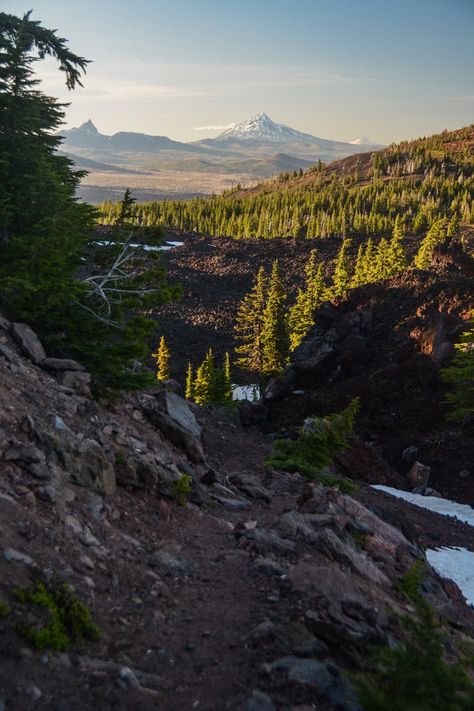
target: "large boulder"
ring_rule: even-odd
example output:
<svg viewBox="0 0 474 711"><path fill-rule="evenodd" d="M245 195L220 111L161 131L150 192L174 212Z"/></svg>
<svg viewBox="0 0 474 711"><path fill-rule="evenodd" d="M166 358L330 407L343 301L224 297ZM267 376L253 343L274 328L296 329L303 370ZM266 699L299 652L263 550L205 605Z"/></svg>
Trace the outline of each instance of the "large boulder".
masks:
<svg viewBox="0 0 474 711"><path fill-rule="evenodd" d="M161 393L158 398L151 396L143 396L141 400L143 413L152 424L158 428L165 438L185 453L189 460L195 463L201 463L205 461L203 449L198 435L192 434L199 426L194 427L192 422L193 414L189 411L190 418L186 411L187 403L174 393L166 393L166 396L172 395L182 401L181 403L167 397L164 405ZM171 402L171 411L181 420L174 419L164 408L168 408L168 402Z"/></svg>
<svg viewBox="0 0 474 711"><path fill-rule="evenodd" d="M50 357L45 359L41 362L41 367L48 370L55 371L85 371L85 367L74 360L70 359L63 359Z"/></svg>
<svg viewBox="0 0 474 711"><path fill-rule="evenodd" d="M12 323L12 335L15 341L23 353L35 363L38 364L46 358L46 353L36 333L28 326L22 323Z"/></svg>
<svg viewBox="0 0 474 711"><path fill-rule="evenodd" d="M176 393L166 390L162 390L158 396L159 402L163 407L163 411L182 428L195 437L200 437L201 433L201 429L186 400Z"/></svg>

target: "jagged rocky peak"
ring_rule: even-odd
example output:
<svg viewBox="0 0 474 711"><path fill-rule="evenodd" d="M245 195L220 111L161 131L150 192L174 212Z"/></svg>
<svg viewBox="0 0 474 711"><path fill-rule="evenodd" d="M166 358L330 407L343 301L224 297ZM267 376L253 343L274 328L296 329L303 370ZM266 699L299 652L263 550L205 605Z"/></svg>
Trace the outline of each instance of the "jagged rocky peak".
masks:
<svg viewBox="0 0 474 711"><path fill-rule="evenodd" d="M76 130L81 130L81 131L96 135L96 134L100 133L99 132L97 128L90 118L87 121L80 125L80 127Z"/></svg>

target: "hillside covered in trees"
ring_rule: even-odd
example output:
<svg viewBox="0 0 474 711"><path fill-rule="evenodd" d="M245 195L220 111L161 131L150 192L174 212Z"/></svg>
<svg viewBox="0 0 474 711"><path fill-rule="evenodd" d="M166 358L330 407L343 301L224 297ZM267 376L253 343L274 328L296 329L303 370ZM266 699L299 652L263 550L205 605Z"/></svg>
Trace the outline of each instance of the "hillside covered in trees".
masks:
<svg viewBox="0 0 474 711"><path fill-rule="evenodd" d="M237 189L224 195L203 199L142 203L135 207L134 215L137 223L146 226L161 224L191 232L238 238L266 238L290 236L318 238L336 234L342 236L361 235L372 236L390 233L398 216L405 231L421 235L439 218L454 219L470 225L474 220L472 198L474 183L474 125L459 130L392 146L377 152L348 158L326 166L320 164L302 174L283 173L276 179L247 190ZM117 205L104 203L98 207L106 224L113 222L117 214Z"/></svg>

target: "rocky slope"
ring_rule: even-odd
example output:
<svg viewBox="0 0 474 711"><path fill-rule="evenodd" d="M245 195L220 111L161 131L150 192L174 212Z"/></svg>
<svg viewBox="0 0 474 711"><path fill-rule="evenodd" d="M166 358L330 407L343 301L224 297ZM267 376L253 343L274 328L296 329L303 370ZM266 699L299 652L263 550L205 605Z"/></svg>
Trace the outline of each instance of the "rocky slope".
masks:
<svg viewBox="0 0 474 711"><path fill-rule="evenodd" d="M358 456L346 459L347 468L355 478L375 483L373 466L374 452L382 455L394 469L403 474L407 474L414 459L420 459L432 469L428 484L446 496L472 504L474 500L472 469L474 447L468 424L464 428L446 421L447 408L443 403L445 389L440 378L440 369L449 363L455 351L454 344L466 328L466 322L474 307L474 261L455 244L442 246L435 252L431 271L412 271L385 281L371 284L350 291L345 298L323 304L315 315L316 326L292 356L292 363L283 377L270 384L265 395L273 427L299 425L305 416L341 410L355 396L360 397L362 406L356 431L363 442ZM420 480L406 478L404 488L423 485L429 470ZM411 446L413 457L401 455Z"/></svg>
<svg viewBox="0 0 474 711"><path fill-rule="evenodd" d="M335 490L309 484L302 477L268 470L262 465L271 441L257 430L244 430L235 414L192 409L176 394L160 389L138 395L126 395L110 405L91 400L87 373L75 362L47 358L35 334L25 326L1 319L0 324L0 598L10 609L0 621L0 705L8 710L41 709L67 710L185 709L262 711L360 709L344 670L365 667L371 647L399 639L405 634L394 612L414 615L414 607L397 585L417 560L425 561L414 531L420 526L429 545L429 532L447 526L453 543L467 545L471 537L467 526L447 522L428 512L390 512L391 524L373 512L374 504L383 512L385 497L367 493L368 506ZM46 624L44 608L19 602L13 590L39 579L51 587L58 578L71 584L101 630L100 638L57 652L32 649L13 629L15 623L32 626ZM439 580L425 562L423 591L445 622L445 642L452 655L461 636L474 636L474 619L453 583ZM183 472L190 478L192 492L183 491ZM401 532L399 520L413 522Z"/></svg>

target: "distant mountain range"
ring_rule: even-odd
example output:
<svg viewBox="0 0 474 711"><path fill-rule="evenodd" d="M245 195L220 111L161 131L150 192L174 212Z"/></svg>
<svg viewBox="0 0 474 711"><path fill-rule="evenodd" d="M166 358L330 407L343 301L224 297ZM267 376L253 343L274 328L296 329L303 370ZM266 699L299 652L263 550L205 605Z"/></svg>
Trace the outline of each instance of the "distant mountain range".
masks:
<svg viewBox="0 0 474 711"><path fill-rule="evenodd" d="M379 147L364 137L350 143L322 139L275 122L263 112L227 129L217 137L189 143L175 141L165 136L128 132L119 132L110 136L101 134L91 120L76 128L62 131L63 142L60 151L68 154L77 165L90 170L117 171L121 169L182 171L228 173L247 173L250 177L260 178L269 177L281 172L308 167L320 160L327 162Z"/></svg>

